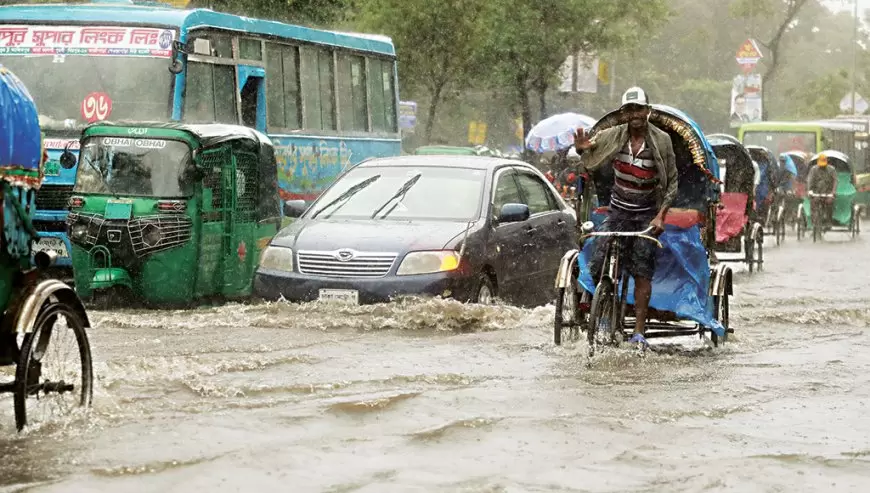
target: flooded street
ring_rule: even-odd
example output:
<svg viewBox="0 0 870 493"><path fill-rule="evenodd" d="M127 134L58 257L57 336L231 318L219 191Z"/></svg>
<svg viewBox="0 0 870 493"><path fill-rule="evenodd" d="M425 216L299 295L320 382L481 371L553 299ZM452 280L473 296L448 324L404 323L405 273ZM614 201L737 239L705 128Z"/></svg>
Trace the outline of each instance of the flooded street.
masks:
<svg viewBox="0 0 870 493"><path fill-rule="evenodd" d="M588 369L584 343L558 348L551 343L553 308L465 307L450 302L424 301L337 309L315 305L238 304L187 311L90 312L94 327L90 332L96 375L94 406L89 415L16 435L10 396L0 400L0 491L124 491L523 492L527 491L654 492L705 491L865 491L870 475L870 425L865 418L870 408L870 284L870 243L831 232L824 244L799 243L790 235L784 247L767 249L765 272L751 276L738 264L731 318L736 332L726 346L706 352L698 340L684 338L652 343L671 345L642 360L623 350L605 353Z"/></svg>

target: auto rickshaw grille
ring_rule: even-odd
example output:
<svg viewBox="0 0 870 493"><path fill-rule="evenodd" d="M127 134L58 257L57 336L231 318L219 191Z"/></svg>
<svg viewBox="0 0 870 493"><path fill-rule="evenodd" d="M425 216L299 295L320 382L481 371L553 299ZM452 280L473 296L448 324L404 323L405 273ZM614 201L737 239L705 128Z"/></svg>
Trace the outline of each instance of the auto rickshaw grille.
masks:
<svg viewBox="0 0 870 493"><path fill-rule="evenodd" d="M67 224L70 229L70 237L71 241L83 244L87 246L92 246L96 244L99 239L103 226L106 221L102 215L95 214L71 212L67 218ZM80 225L84 225L84 234L80 236L72 233L76 233L72 228Z"/></svg>
<svg viewBox="0 0 870 493"><path fill-rule="evenodd" d="M192 222L189 217L181 215L155 215L140 217L130 220L128 224L128 231L135 255L139 257L163 251L183 245L191 239L192 229Z"/></svg>
<svg viewBox="0 0 870 493"><path fill-rule="evenodd" d="M238 220L244 222L251 222L256 221L256 217L259 181L258 176L258 159L256 155L244 152L237 153L236 166L236 180L237 198L236 207Z"/></svg>

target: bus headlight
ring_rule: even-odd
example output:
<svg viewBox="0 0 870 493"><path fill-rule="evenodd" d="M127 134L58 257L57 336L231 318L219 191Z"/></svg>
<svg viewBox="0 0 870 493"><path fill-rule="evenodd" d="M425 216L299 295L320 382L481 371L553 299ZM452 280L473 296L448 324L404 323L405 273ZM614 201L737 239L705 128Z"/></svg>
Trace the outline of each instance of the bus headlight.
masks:
<svg viewBox="0 0 870 493"><path fill-rule="evenodd" d="M452 250L444 250L442 251L421 251L408 253L404 258L397 271L397 275L417 275L451 271L455 270L459 268L460 260L458 253Z"/></svg>
<svg viewBox="0 0 870 493"><path fill-rule="evenodd" d="M263 251L260 257L259 266L262 269L291 272L293 271L293 250L289 248L276 246L267 246Z"/></svg>

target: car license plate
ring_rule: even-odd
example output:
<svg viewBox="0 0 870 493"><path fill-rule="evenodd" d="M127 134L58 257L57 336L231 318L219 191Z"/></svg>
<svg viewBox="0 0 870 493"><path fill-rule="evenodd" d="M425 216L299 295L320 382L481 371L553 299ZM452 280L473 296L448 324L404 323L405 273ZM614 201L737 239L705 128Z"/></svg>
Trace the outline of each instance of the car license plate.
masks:
<svg viewBox="0 0 870 493"><path fill-rule="evenodd" d="M65 244L60 238L48 237L43 238L40 238L33 248L33 252L34 254L41 251L54 251L58 257L70 257Z"/></svg>
<svg viewBox="0 0 870 493"><path fill-rule="evenodd" d="M338 303L343 304L350 304L359 305L359 292L355 290L325 289L319 289L319 296L318 300L322 302Z"/></svg>

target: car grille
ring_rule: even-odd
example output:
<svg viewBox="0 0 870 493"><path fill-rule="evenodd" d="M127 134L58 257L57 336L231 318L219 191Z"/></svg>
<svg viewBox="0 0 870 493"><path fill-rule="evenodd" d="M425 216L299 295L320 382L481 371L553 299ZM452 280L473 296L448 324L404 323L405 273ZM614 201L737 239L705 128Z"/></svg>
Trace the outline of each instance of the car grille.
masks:
<svg viewBox="0 0 870 493"><path fill-rule="evenodd" d="M356 252L352 259L347 261L340 261L337 257L337 252L311 251L299 251L297 255L298 265L300 273L326 277L343 278L377 278L387 276L397 256L395 253L374 253Z"/></svg>
<svg viewBox="0 0 870 493"><path fill-rule="evenodd" d="M68 207L68 202L73 192L73 185L43 185L37 193L36 200L36 210L66 210Z"/></svg>

